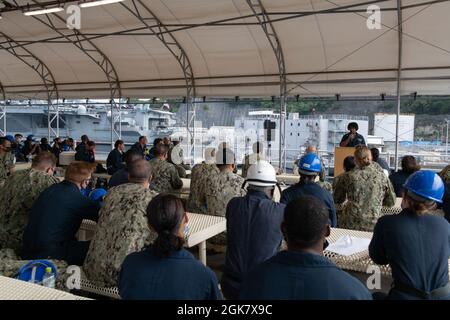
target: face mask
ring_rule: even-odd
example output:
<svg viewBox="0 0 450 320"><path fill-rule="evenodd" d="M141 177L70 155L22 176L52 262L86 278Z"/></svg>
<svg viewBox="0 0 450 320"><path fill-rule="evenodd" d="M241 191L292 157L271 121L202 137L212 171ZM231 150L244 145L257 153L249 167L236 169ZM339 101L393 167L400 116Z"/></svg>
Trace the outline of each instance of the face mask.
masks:
<svg viewBox="0 0 450 320"><path fill-rule="evenodd" d="M189 235L190 230L188 225L186 223L184 230L184 235L185 239L187 239Z"/></svg>

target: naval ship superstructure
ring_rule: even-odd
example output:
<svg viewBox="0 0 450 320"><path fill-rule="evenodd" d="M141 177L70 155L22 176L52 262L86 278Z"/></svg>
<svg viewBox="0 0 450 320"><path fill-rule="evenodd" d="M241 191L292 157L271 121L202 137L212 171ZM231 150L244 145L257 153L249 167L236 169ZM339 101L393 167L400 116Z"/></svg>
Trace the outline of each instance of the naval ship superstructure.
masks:
<svg viewBox="0 0 450 320"><path fill-rule="evenodd" d="M59 123L60 131L60 137L71 137L77 140L84 134L88 135L90 139L95 141L100 144L111 144L111 113L109 105L80 105L74 104L67 106L60 106L59 111L60 119ZM135 143L140 135L146 135L150 142L154 137L167 136L173 132L170 128L176 124L175 114L162 109L161 110L152 108L148 105L128 105L122 108L121 115L121 127L122 139L127 144ZM46 105L30 105L12 104L7 106L6 126L7 132L11 134L20 133L26 136L32 134L37 138L46 137L48 133L48 113ZM117 131L120 123L116 123L116 129ZM56 126L53 122L52 126Z"/></svg>

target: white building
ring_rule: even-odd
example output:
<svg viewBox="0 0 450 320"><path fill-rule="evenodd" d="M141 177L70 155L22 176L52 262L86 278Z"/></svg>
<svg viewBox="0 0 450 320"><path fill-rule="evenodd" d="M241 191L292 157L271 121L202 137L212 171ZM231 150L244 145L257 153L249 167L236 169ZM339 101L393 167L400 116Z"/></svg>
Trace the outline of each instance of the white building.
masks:
<svg viewBox="0 0 450 320"><path fill-rule="evenodd" d="M366 142L368 137L368 117L361 116L333 115L316 115L300 116L295 113L290 113L286 121L286 148L288 161L297 157L303 148L310 144L316 145L319 150L323 152L333 152L335 147L338 146L343 135L348 132L347 127L348 123L353 122L357 122L359 127L358 133L364 136ZM279 114L272 111L256 111L250 112L247 117L235 120L236 135L242 139L238 143L240 149L244 149L242 153L251 152L252 144L256 141L266 141L265 136L264 121L269 120L275 122L275 128L272 136L273 140L270 144L270 155L273 160L278 159L279 131ZM269 143L265 142L266 150L269 146Z"/></svg>
<svg viewBox="0 0 450 320"><path fill-rule="evenodd" d="M396 126L396 115L394 114L378 113L374 115L374 135L383 137L385 142L395 142ZM399 141L414 141L414 134L415 114L404 114L400 115L399 122Z"/></svg>

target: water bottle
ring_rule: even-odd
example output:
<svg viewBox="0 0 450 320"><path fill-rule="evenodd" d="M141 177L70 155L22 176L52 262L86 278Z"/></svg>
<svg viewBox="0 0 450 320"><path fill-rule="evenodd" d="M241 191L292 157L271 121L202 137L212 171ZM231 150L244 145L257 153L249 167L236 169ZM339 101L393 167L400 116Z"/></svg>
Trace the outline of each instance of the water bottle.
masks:
<svg viewBox="0 0 450 320"><path fill-rule="evenodd" d="M56 280L55 274L53 272L51 267L47 267L45 270L45 273L42 280L42 285L49 288L55 288Z"/></svg>

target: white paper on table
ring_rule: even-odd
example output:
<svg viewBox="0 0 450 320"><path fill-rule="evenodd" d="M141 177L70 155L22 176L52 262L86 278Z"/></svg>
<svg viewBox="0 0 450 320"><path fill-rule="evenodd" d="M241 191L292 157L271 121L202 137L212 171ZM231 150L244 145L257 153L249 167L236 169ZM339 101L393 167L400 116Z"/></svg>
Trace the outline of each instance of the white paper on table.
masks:
<svg viewBox="0 0 450 320"><path fill-rule="evenodd" d="M371 239L354 237L349 235L345 235L340 237L337 241L329 245L326 250L340 255L347 256L362 252L368 249Z"/></svg>

